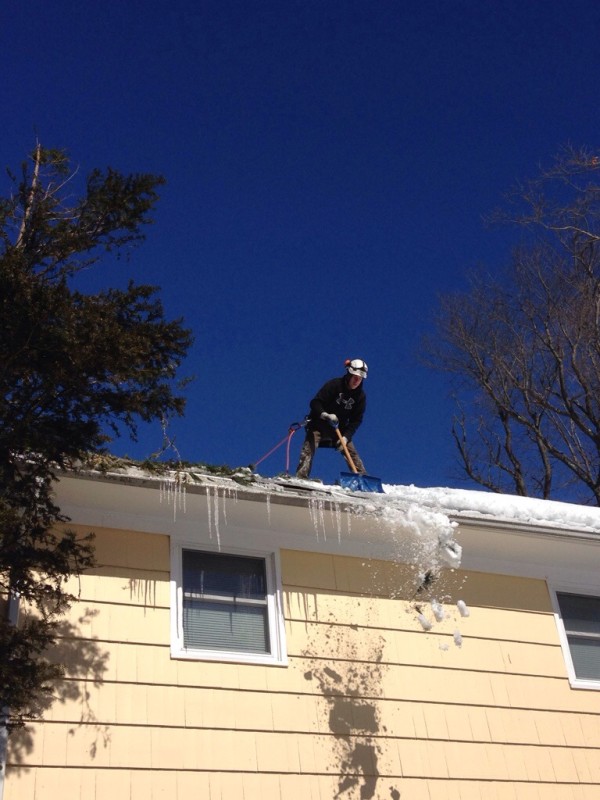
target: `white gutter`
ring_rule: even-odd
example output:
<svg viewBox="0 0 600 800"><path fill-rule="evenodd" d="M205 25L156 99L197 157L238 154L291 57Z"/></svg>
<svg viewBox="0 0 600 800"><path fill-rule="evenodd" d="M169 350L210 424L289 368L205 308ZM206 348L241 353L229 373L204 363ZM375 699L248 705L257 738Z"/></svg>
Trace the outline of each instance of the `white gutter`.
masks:
<svg viewBox="0 0 600 800"><path fill-rule="evenodd" d="M579 530L575 527L548 526L542 523L480 518L476 515L456 514L448 512L451 519L457 523L456 540L461 545L463 554L461 566L465 570L555 581L573 581L596 584L600 573L600 535L586 530Z"/></svg>

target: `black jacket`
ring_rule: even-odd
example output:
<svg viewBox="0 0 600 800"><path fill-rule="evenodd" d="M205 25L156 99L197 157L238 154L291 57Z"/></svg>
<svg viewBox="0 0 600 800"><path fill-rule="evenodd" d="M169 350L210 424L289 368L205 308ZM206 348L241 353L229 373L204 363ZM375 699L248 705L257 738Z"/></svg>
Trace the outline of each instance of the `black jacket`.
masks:
<svg viewBox="0 0 600 800"><path fill-rule="evenodd" d="M361 383L357 389L351 390L346 383L346 376L330 380L324 384L311 401L309 419L307 426L309 430L319 430L324 438L333 440L337 438L331 425L319 417L322 412L334 414L338 417L340 423L339 430L350 442L354 434L362 422L366 406L366 396Z"/></svg>

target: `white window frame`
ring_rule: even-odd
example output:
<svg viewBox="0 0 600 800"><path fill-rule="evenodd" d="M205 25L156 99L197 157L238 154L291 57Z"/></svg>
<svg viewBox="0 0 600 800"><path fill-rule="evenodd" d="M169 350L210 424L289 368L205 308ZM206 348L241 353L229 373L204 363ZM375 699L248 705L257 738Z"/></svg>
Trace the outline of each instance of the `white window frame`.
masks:
<svg viewBox="0 0 600 800"><path fill-rule="evenodd" d="M558 594L573 594L591 597L600 601L600 586L584 586L575 584L553 583L549 588L559 637L568 674L569 682L572 688L600 691L600 677L594 680L577 678L575 671L568 638L559 603Z"/></svg>
<svg viewBox="0 0 600 800"><path fill-rule="evenodd" d="M287 657L282 596L280 559L279 551L269 551L229 548L224 549L206 544L177 540L171 540L171 657L177 659L227 662L287 666ZM185 647L183 625L183 550L194 550L204 552L213 552L218 554L263 559L265 564L267 595L266 602L270 652L265 654L239 651L201 649Z"/></svg>

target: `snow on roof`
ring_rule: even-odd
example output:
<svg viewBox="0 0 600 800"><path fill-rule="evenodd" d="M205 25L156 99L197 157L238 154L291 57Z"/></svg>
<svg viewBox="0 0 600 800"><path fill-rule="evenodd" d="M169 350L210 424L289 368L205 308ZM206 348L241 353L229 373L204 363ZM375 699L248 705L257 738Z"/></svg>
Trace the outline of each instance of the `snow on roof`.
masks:
<svg viewBox="0 0 600 800"><path fill-rule="evenodd" d="M469 490L446 488L420 488L413 485L405 486L384 485L386 493L390 497L441 511L452 516L466 518L477 518L496 521L519 523L525 525L572 530L600 534L600 508L562 502L495 493L478 490Z"/></svg>

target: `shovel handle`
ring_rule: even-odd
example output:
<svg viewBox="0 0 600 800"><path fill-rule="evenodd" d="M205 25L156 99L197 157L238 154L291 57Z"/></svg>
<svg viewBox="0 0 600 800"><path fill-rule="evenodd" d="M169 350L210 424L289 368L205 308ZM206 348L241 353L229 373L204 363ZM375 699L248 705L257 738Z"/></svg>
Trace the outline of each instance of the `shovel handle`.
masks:
<svg viewBox="0 0 600 800"><path fill-rule="evenodd" d="M354 464L349 452L345 441L338 427L336 427L335 430L343 450L346 459L353 473L358 474L358 471Z"/></svg>

